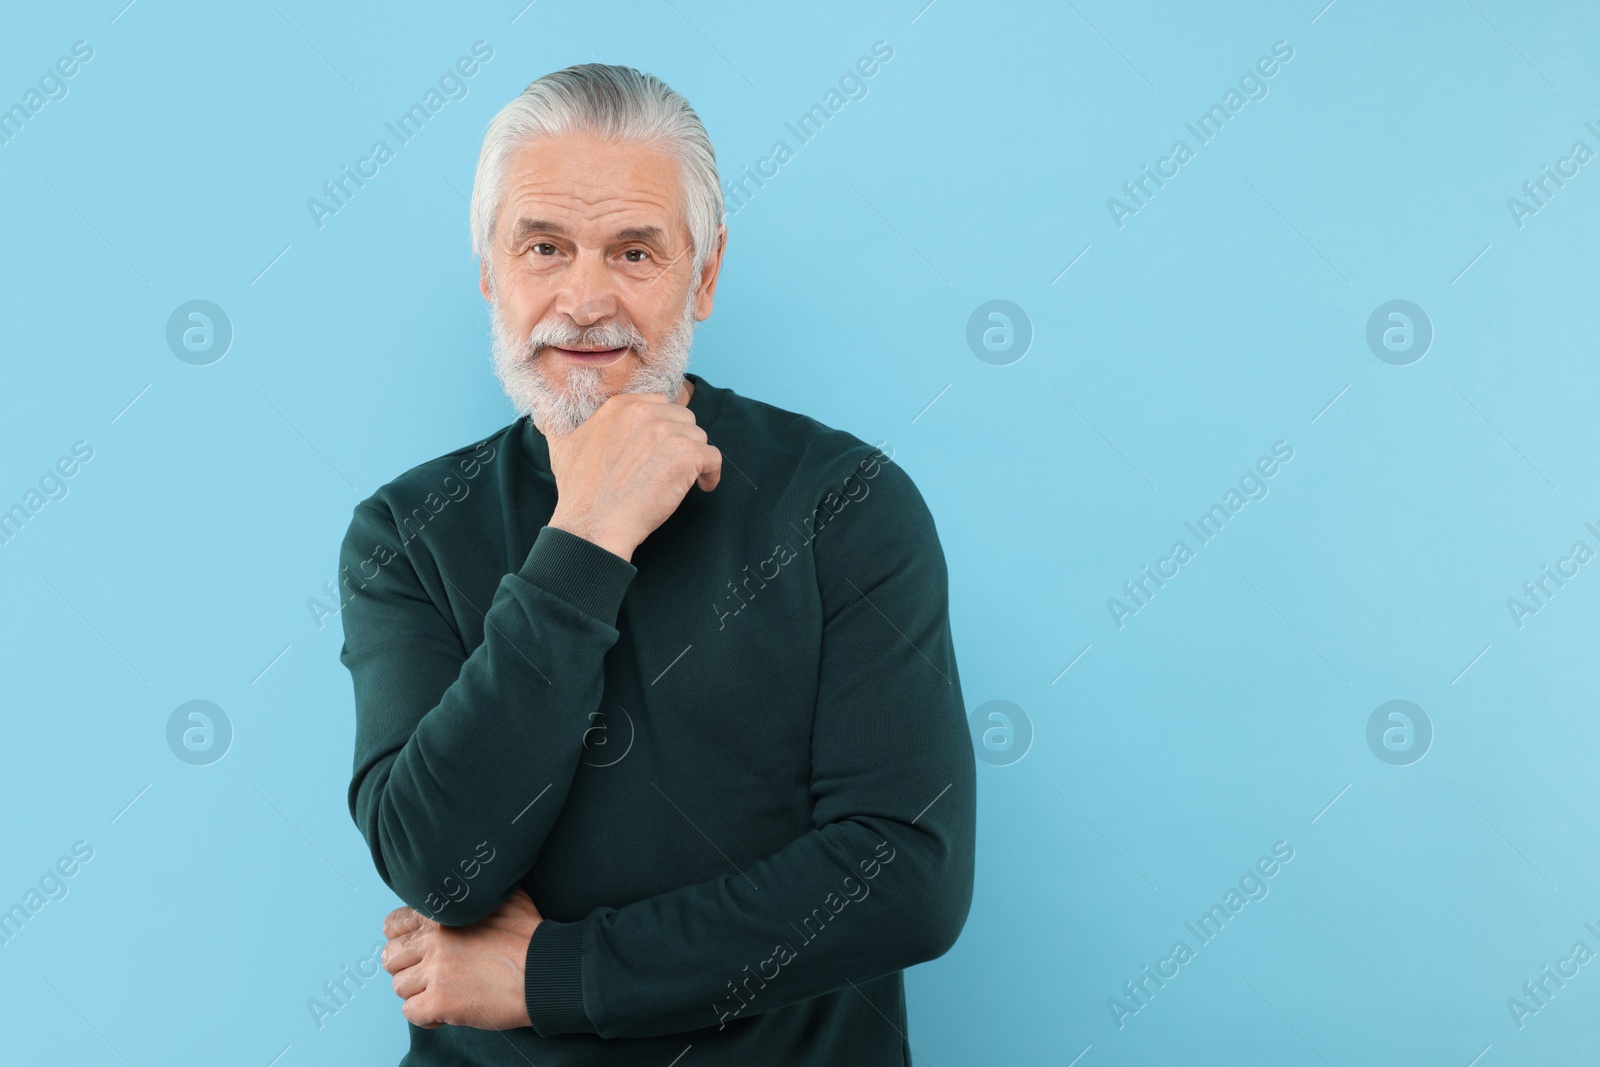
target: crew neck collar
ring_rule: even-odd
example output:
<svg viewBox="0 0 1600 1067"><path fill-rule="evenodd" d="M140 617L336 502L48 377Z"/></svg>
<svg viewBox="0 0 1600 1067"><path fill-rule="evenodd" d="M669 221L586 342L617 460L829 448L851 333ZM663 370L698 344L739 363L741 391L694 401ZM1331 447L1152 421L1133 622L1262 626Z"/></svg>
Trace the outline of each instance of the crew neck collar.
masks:
<svg viewBox="0 0 1600 1067"><path fill-rule="evenodd" d="M685 406L694 414L698 427L708 431L719 414L726 391L711 384L695 372L686 371L684 377L693 383L693 390ZM524 415L518 421L517 427L525 457L538 469L545 472L550 472L548 440L538 429L529 415Z"/></svg>

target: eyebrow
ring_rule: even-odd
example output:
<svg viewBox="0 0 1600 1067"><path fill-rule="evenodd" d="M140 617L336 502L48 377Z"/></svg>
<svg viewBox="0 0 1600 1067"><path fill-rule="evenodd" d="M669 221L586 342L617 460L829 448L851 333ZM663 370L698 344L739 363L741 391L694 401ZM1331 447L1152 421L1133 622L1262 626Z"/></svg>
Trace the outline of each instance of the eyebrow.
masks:
<svg viewBox="0 0 1600 1067"><path fill-rule="evenodd" d="M615 240L635 240L650 241L661 243L665 241L666 235L662 228L654 225L647 225L622 228L614 236Z"/></svg>
<svg viewBox="0 0 1600 1067"><path fill-rule="evenodd" d="M535 233L548 233L560 236L570 236L570 230L555 221L522 217L517 220L512 233L512 243L516 244ZM661 227L654 225L624 227L613 235L613 240L621 241L638 240L660 244L665 244L666 235Z"/></svg>

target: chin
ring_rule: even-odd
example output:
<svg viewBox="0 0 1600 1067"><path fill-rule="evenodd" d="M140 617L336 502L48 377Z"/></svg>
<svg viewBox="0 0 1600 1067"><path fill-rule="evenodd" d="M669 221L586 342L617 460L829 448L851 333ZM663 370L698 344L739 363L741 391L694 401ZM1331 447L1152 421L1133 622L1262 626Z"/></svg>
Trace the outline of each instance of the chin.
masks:
<svg viewBox="0 0 1600 1067"><path fill-rule="evenodd" d="M680 320L648 359L636 348L607 367L557 366L558 357L529 356L526 340L511 333L495 305L491 305L491 332L493 363L497 377L519 415L527 415L544 436L565 436L587 420L608 398L619 393L658 392L674 403L681 397L696 323L691 297Z"/></svg>

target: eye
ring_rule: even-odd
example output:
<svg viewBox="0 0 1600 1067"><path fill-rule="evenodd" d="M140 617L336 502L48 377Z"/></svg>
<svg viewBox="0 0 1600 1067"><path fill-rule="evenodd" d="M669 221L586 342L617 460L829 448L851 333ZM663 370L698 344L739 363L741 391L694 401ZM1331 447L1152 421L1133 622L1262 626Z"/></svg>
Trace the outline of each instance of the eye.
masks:
<svg viewBox="0 0 1600 1067"><path fill-rule="evenodd" d="M542 256L549 256L555 254L556 249L554 245L548 242L540 242L533 245L531 249L536 254Z"/></svg>
<svg viewBox="0 0 1600 1067"><path fill-rule="evenodd" d="M644 262L649 258L649 254L646 250L636 248L625 251L622 255L627 256L637 255L643 258L627 260L635 264Z"/></svg>

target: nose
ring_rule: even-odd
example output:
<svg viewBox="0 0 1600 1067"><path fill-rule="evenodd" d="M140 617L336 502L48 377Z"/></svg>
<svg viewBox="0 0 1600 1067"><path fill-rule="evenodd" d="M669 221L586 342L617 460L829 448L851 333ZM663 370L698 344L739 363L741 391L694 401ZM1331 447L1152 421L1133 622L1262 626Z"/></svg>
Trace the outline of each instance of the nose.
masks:
<svg viewBox="0 0 1600 1067"><path fill-rule="evenodd" d="M617 314L619 303L615 280L601 252L579 247L572 263L564 273L562 289L554 309L563 313L580 327L587 327Z"/></svg>

